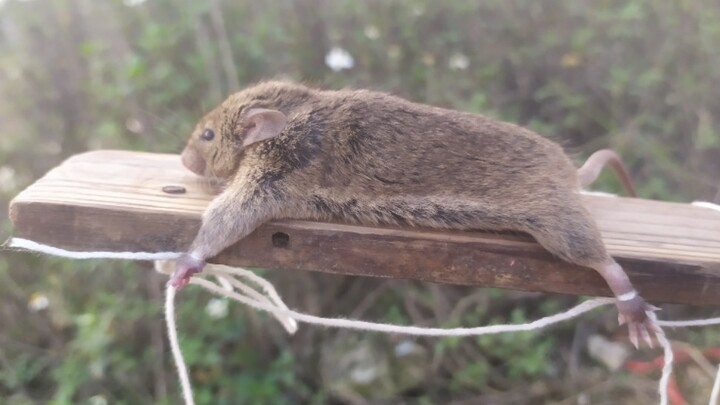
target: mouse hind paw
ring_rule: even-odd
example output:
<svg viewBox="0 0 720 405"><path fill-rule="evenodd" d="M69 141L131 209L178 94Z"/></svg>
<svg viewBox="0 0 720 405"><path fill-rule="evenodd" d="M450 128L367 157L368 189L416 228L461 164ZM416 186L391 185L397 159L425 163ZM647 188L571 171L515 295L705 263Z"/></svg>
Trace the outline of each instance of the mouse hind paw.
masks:
<svg viewBox="0 0 720 405"><path fill-rule="evenodd" d="M638 295L631 299L626 301L618 301L617 305L618 309L618 323L622 325L627 323L628 327L628 335L631 342L636 348L639 348L641 338L650 348L654 347L653 339L653 335L662 334L662 330L657 323L657 319L655 312L660 308L646 303L643 298Z"/></svg>

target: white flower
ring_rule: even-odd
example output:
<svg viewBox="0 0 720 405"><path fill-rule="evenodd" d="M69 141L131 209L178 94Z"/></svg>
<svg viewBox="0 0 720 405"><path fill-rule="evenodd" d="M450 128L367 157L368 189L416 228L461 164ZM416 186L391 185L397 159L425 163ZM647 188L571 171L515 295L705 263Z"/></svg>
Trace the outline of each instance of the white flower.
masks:
<svg viewBox="0 0 720 405"><path fill-rule="evenodd" d="M336 72L346 69L351 69L354 65L354 60L352 56L345 50L341 48L337 47L333 47L327 54L325 58L325 62L327 66L331 69Z"/></svg>
<svg viewBox="0 0 720 405"><path fill-rule="evenodd" d="M126 119L125 125L128 131L138 134L143 132L144 128L144 126L142 122L138 119L133 117Z"/></svg>
<svg viewBox="0 0 720 405"><path fill-rule="evenodd" d="M366 26L364 30L364 34L368 39L373 40L378 39L380 35L380 32L378 28L374 26L370 25Z"/></svg>
<svg viewBox="0 0 720 405"><path fill-rule="evenodd" d="M92 405L107 405L108 403L107 399L104 396L100 395L96 395L92 397L90 397L88 402Z"/></svg>
<svg viewBox="0 0 720 405"><path fill-rule="evenodd" d="M212 298L208 303L205 310L206 314L211 317L217 319L226 317L228 313L228 303L226 299Z"/></svg>
<svg viewBox="0 0 720 405"><path fill-rule="evenodd" d="M142 4L147 0L123 0L124 5L131 7L137 6Z"/></svg>
<svg viewBox="0 0 720 405"><path fill-rule="evenodd" d="M378 368L371 366L363 368L357 368L353 369L350 373L350 377L351 381L357 384L368 384L372 382L378 378Z"/></svg>
<svg viewBox="0 0 720 405"><path fill-rule="evenodd" d="M404 340L395 346L394 353L396 357L403 357L412 354L417 351L417 344L409 340Z"/></svg>
<svg viewBox="0 0 720 405"><path fill-rule="evenodd" d="M0 192L13 192L16 187L15 176L15 172L13 168L9 166L0 166Z"/></svg>
<svg viewBox="0 0 720 405"><path fill-rule="evenodd" d="M456 53L450 57L448 63L448 67L453 70L466 70L469 66L470 62L467 56L461 53Z"/></svg>
<svg viewBox="0 0 720 405"><path fill-rule="evenodd" d="M49 305L49 300L46 295L42 293L37 292L32 294L28 302L28 308L34 312L39 312L39 311L47 309Z"/></svg>

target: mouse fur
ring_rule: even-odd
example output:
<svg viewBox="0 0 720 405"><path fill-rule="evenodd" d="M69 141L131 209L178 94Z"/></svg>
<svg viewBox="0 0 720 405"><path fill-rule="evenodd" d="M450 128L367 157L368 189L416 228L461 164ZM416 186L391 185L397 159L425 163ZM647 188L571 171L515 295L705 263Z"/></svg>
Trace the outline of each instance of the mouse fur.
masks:
<svg viewBox="0 0 720 405"><path fill-rule="evenodd" d="M607 252L597 227L581 200L578 170L559 145L523 127L475 114L415 103L389 94L365 90L320 90L294 83L273 81L257 84L233 95L199 121L183 153L183 163L197 174L228 182L226 190L207 208L199 234L188 252L198 266L266 221L277 218L290 218L352 222L367 225L387 224L463 230L472 229L521 231L530 234L549 251L567 262L597 269L618 296L634 291L628 278ZM644 322L647 306L641 299L623 310L629 321ZM202 138L209 128L216 134L210 142ZM191 275L197 268L188 261Z"/></svg>

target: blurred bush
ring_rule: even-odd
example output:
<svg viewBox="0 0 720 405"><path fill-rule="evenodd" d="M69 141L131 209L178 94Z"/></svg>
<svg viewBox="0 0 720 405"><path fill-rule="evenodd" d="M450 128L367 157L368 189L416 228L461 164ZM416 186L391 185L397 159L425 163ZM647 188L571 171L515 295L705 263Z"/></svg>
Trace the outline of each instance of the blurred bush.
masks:
<svg viewBox="0 0 720 405"><path fill-rule="evenodd" d="M0 202L5 212L12 196L69 155L89 149L118 148L177 153L197 118L231 92L257 80L282 76L326 87L364 87L388 91L421 102L482 113L521 124L563 143L578 159L601 147L612 147L624 155L643 197L673 200L712 199L718 193L720 166L720 6L713 0L658 2L647 0L562 1L496 0L476 2L305 0L268 2L165 0L6 0L0 2ZM500 336L480 339L417 340L417 347L391 337L304 328L290 340L266 317L189 290L181 296L180 317L183 345L201 403L228 404L309 403L363 403L363 397L384 403L506 403L573 402L575 396L614 398L613 403L652 403L654 385L645 381L640 389L630 376L613 378L582 356L573 342L613 317L556 328L553 334ZM141 263L73 262L6 252L0 259L0 402L11 404L93 404L178 403L178 388L165 345L160 311L163 279ZM321 315L348 315L418 324L471 325L537 317L574 302L571 298L548 298L542 295L310 274L268 273L292 306ZM387 364L389 386L369 393L322 377L328 360L350 358L347 340L374 355L411 347L414 361ZM609 175L598 186L613 192L621 189ZM702 333L688 336L698 342L713 342L710 335ZM0 225L5 238L12 232L4 217Z"/></svg>

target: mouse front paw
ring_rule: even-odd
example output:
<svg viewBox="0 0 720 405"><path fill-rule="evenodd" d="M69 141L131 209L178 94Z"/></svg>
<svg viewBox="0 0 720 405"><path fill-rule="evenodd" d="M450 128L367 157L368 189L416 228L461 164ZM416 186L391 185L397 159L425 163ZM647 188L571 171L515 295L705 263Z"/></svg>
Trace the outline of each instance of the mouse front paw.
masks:
<svg viewBox="0 0 720 405"><path fill-rule="evenodd" d="M618 312L618 321L620 325L627 323L629 339L636 348L639 348L639 342L640 336L647 343L649 347L653 347L653 342L651 334L663 333L658 324L654 312L659 310L660 308L647 304L641 296L637 295L629 300L619 300L617 304Z"/></svg>
<svg viewBox="0 0 720 405"><path fill-rule="evenodd" d="M175 269L169 281L170 285L179 290L189 283L191 277L196 274L202 271L206 263L204 260L196 258L189 254L184 254L178 258L175 263Z"/></svg>

